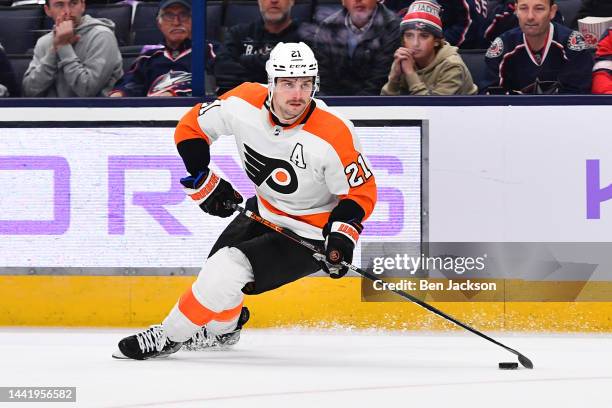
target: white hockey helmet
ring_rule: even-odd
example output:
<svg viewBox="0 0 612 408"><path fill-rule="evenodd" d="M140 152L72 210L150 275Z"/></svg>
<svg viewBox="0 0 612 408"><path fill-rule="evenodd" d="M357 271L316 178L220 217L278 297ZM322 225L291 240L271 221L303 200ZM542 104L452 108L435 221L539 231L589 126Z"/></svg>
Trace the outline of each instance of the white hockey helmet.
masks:
<svg viewBox="0 0 612 408"><path fill-rule="evenodd" d="M268 90L269 98L271 99L277 78L286 77L314 77L314 84L312 96L318 91L319 85L318 64L313 52L309 46L302 42L296 43L286 43L280 42L274 47L270 53L270 57L266 63L266 70L268 77Z"/></svg>

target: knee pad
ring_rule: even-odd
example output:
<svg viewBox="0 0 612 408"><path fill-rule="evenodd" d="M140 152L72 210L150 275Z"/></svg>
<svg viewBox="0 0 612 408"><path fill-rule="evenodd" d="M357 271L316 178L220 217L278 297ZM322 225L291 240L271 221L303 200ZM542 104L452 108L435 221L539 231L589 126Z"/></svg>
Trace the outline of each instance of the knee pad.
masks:
<svg viewBox="0 0 612 408"><path fill-rule="evenodd" d="M221 249L208 259L199 274L197 279L192 286L192 290L195 298L205 307L215 312L219 312L236 307L242 302L243 297L242 288L249 282L253 281L254 277L252 268L250 263L242 251L233 247L226 247Z"/></svg>

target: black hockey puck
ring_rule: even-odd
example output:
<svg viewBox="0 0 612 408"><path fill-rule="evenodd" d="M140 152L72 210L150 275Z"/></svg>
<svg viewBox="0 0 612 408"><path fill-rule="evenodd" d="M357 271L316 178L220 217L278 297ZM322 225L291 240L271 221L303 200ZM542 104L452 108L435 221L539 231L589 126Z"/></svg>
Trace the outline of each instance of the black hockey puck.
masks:
<svg viewBox="0 0 612 408"><path fill-rule="evenodd" d="M500 362L499 365L499 369L510 370L518 369L518 363L516 362Z"/></svg>

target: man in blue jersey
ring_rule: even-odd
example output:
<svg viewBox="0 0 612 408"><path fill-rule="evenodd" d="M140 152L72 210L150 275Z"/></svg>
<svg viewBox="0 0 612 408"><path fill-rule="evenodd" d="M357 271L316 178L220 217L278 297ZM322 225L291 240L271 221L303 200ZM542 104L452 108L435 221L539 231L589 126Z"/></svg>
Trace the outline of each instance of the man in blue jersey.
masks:
<svg viewBox="0 0 612 408"><path fill-rule="evenodd" d="M487 73L483 89L487 90L491 93L542 93L546 94L553 93L578 94L591 93L591 73L593 65L593 48L586 43L582 34L552 21L557 11L557 6L553 0L516 0L516 12L519 22L519 27L506 32L493 41L486 54Z"/></svg>
<svg viewBox="0 0 612 408"><path fill-rule="evenodd" d="M157 19L157 24L164 37L164 44L147 50L140 55L110 93L110 97L179 96L191 96L191 25L191 0L165 0L160 3Z"/></svg>

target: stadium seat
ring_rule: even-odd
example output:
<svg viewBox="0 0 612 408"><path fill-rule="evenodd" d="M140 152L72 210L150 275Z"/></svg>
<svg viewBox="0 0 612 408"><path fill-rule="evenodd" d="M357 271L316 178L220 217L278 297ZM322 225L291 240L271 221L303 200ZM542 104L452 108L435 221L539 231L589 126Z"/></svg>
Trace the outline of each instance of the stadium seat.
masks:
<svg viewBox="0 0 612 408"><path fill-rule="evenodd" d="M130 33L132 14L132 6L128 4L117 4L99 5L88 5L85 12L95 18L107 18L115 23L115 34L119 46L129 45L130 41Z"/></svg>
<svg viewBox="0 0 612 408"><path fill-rule="evenodd" d="M4 7L0 8L0 42L3 46L7 54L23 54L28 50L33 49L37 39L42 34L41 29L43 12L40 6L32 7Z"/></svg>
<svg viewBox="0 0 612 408"><path fill-rule="evenodd" d="M239 24L249 23L260 19L260 14L258 4L257 2L249 1L233 1L229 3L228 2L225 14L225 18L222 26L229 27Z"/></svg>
<svg viewBox="0 0 612 408"><path fill-rule="evenodd" d="M123 46L119 47L121 54L140 54L146 45L130 45L126 46Z"/></svg>
<svg viewBox="0 0 612 408"><path fill-rule="evenodd" d="M207 1L206 14L206 39L211 40L220 41L221 38L222 26L221 26L223 14L223 6L222 2L218 1Z"/></svg>
<svg viewBox="0 0 612 408"><path fill-rule="evenodd" d="M312 22L312 17L313 7L310 1L296 1L292 9L292 18L298 21L303 22Z"/></svg>
<svg viewBox="0 0 612 408"><path fill-rule="evenodd" d="M223 24L226 27L230 27L239 24L251 23L261 18L258 3L255 1L250 1L232 1L228 3L225 13L225 18ZM310 1L296 1L291 13L293 19L303 22L311 22L312 7Z"/></svg>
<svg viewBox="0 0 612 408"><path fill-rule="evenodd" d="M563 16L564 24L569 27L573 24L580 9L581 5L581 0L558 0L556 1L559 10ZM577 28L576 26L571 28Z"/></svg>
<svg viewBox="0 0 612 408"><path fill-rule="evenodd" d="M21 86L22 80L25 73L30 63L34 56L30 55L21 54L19 55L10 55L9 60L13 69L17 83Z"/></svg>
<svg viewBox="0 0 612 408"><path fill-rule="evenodd" d="M133 62L137 59L140 54L141 53L122 53L123 68L124 74L129 71L130 68Z"/></svg>
<svg viewBox="0 0 612 408"><path fill-rule="evenodd" d="M466 50L460 49L459 53L469 70L472 76L473 81L478 87L481 91L481 86L485 78L486 71L486 67L485 58L486 50L472 49Z"/></svg>
<svg viewBox="0 0 612 408"><path fill-rule="evenodd" d="M136 6L132 27L133 35L133 45L157 44L163 42L163 37L157 26L156 19L159 4L155 3L138 3Z"/></svg>
<svg viewBox="0 0 612 408"><path fill-rule="evenodd" d="M488 15L486 16L490 19L492 19L494 16L494 11L497 6L503 3L503 0L488 0L487 5L487 11Z"/></svg>

